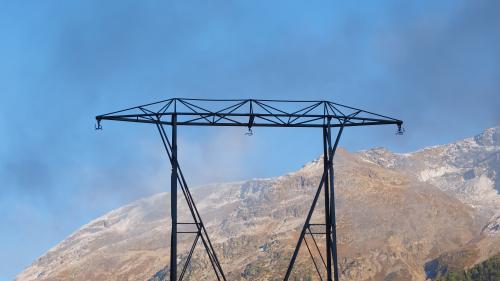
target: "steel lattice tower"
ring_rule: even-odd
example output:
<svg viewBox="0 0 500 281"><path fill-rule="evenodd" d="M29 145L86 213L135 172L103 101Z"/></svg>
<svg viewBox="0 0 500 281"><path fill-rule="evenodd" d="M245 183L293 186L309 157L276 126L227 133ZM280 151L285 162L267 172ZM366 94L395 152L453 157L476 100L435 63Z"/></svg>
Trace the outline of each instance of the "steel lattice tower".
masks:
<svg viewBox="0 0 500 281"><path fill-rule="evenodd" d="M338 267L335 204L334 172L333 159L343 130L348 127L382 125L397 125L399 135L403 132L402 125L403 121L382 115L328 101L267 100L247 99L236 99L232 100L174 98L96 116L97 124L96 129L101 129L101 122L105 120L154 124L159 132L163 145L171 164L171 221L172 225L170 255L170 280L183 280L197 244L200 240L208 256L213 270L218 280L227 280L199 212L196 206L178 161L177 152L177 126L234 126L247 127L250 134L253 127L322 128L323 136L323 173L283 280L289 281L298 253L304 241L320 279L323 280L320 268L312 253L305 237L310 235L314 244L317 248L326 271L326 280L339 280ZM196 235L185 262L179 275L177 271L177 236L181 233L190 233ZM177 198L178 186L182 192L194 222L177 222ZM323 190L325 199L324 206L324 224L314 224L310 223L316 204ZM325 243L325 261L314 238L315 235L324 235ZM196 231L177 231L177 225L195 225ZM324 226L324 232L313 232L311 226ZM171 138L168 137L165 126L171 126ZM332 129L337 129L336 137L332 139Z"/></svg>

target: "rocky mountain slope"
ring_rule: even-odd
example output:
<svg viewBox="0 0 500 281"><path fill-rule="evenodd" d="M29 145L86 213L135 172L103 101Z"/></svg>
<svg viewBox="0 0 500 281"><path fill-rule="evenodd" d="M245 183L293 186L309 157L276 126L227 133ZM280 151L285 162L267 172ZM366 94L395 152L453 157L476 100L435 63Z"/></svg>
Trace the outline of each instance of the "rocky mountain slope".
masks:
<svg viewBox="0 0 500 281"><path fill-rule="evenodd" d="M500 126L486 130L477 136L449 144L430 147L412 153L402 154L392 153L382 148L373 149L358 154L367 161L389 169L403 171L413 176L419 180L433 185L464 202L482 211L487 215L495 215L500 209L500 201L498 197L500 190Z"/></svg>
<svg viewBox="0 0 500 281"><path fill-rule="evenodd" d="M342 280L424 280L433 273L431 263L460 251L473 251L466 264L474 264L500 251L499 182L500 128L489 129L475 137L451 144L427 148L413 153L397 154L380 148L353 154L339 148L335 159L336 175L336 195L340 268ZM194 196L227 276L229 280L279 280L283 277L322 171L322 159L318 158L295 172L276 178L212 185L193 190ZM16 277L18 281L39 280L167 280L169 225L169 193L162 193L133 203L113 211L87 224L49 251ZM199 245L186 279L193 280L215 280L204 252ZM304 246L293 274L294 280L319 280ZM194 237L187 235L180 235L178 263L182 265ZM185 203L179 200L181 221L190 221ZM322 207L318 205L313 221L321 222ZM317 240L322 247L321 237L317 235Z"/></svg>

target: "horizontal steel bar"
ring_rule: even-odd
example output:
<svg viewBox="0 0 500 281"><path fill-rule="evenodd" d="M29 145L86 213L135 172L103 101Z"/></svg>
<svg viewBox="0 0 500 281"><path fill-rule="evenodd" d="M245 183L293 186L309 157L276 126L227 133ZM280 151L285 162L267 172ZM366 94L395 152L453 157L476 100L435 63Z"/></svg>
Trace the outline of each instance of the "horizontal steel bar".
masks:
<svg viewBox="0 0 500 281"><path fill-rule="evenodd" d="M176 98L174 99L181 100L199 101L206 102L214 102L212 101L227 102L247 101L262 102L267 102L286 103L302 103L325 102L327 101L307 100L284 100L264 99L211 99L191 98Z"/></svg>
<svg viewBox="0 0 500 281"><path fill-rule="evenodd" d="M375 125L397 125L403 123L398 121L392 121L389 120L385 121L375 121L355 123L339 124L332 123L328 125L326 124L312 124L308 123L302 124L286 124L264 123L241 123L219 122L215 123L209 122L177 122L176 125L181 126L227 126L250 127L289 127L312 128L321 128L328 127L332 128L345 126L344 127L366 126ZM107 120L140 123L172 125L172 122L167 121L146 120L107 116L103 118L98 121Z"/></svg>
<svg viewBox="0 0 500 281"><path fill-rule="evenodd" d="M289 114L279 113L275 114L267 113L234 113L200 112L166 112L164 113L151 113L133 114L111 115L102 115L96 116L96 120L102 120L106 119L110 117L121 118L140 118L153 117L160 118L164 116L170 116L176 114L178 117L183 116L198 116L207 118L208 117L248 117L252 116L257 117L276 117L305 118L303 119L312 118L327 118L347 120L382 121L394 121L398 123L402 123L404 121L387 117L387 119L370 118L351 116L353 117L339 115L325 114Z"/></svg>

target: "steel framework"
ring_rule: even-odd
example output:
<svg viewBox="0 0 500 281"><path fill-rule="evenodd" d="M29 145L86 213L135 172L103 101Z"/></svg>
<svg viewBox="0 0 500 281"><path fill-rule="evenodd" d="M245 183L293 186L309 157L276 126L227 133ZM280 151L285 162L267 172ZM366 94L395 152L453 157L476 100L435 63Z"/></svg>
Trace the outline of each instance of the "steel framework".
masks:
<svg viewBox="0 0 500 281"><path fill-rule="evenodd" d="M312 242L319 254L326 273L326 281L339 280L337 252L337 235L336 230L334 174L333 160L340 138L345 127L376 125L397 125L397 133L403 133L402 126L403 121L382 115L328 101L267 100L245 99L224 100L220 99L199 99L173 98L96 116L97 124L95 129L101 129L101 121L106 120L154 124L156 126L171 164L171 221L172 225L170 255L170 280L183 280L198 242L202 242L217 280L227 280L223 270L178 162L177 151L177 126L236 126L247 127L250 135L253 127L286 127L323 128L323 173L285 275L284 280L289 281L297 256L304 241L320 280L323 280L323 275L307 241L306 235L310 235ZM196 234L178 279L177 264L177 237L178 233L187 233ZM190 223L177 221L177 188L180 187L194 222ZM323 224L312 224L311 219L322 190L324 194L325 220ZM325 243L325 258L321 253L314 235L324 235ZM197 231L178 231L177 226L186 224L195 226ZM324 232L315 232L310 228L316 226L324 226ZM171 141L165 129L165 125L171 126ZM332 128L338 128L338 133L332 142Z"/></svg>

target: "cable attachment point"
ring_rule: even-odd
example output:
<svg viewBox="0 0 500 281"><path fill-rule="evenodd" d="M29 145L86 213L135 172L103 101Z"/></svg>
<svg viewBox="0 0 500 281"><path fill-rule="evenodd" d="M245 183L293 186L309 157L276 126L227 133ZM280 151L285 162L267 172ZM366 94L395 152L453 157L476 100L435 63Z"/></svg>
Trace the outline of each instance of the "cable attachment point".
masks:
<svg viewBox="0 0 500 281"><path fill-rule="evenodd" d="M255 117L254 115L250 115L248 125L248 132L244 133L246 134L244 135L251 136L253 135L252 126L254 125L254 121Z"/></svg>
<svg viewBox="0 0 500 281"><path fill-rule="evenodd" d="M398 129L397 130L396 135L403 135L405 131L406 130L402 127L402 123L398 123L397 125Z"/></svg>
<svg viewBox="0 0 500 281"><path fill-rule="evenodd" d="M97 120L97 123L95 125L95 130L102 130L101 120Z"/></svg>

